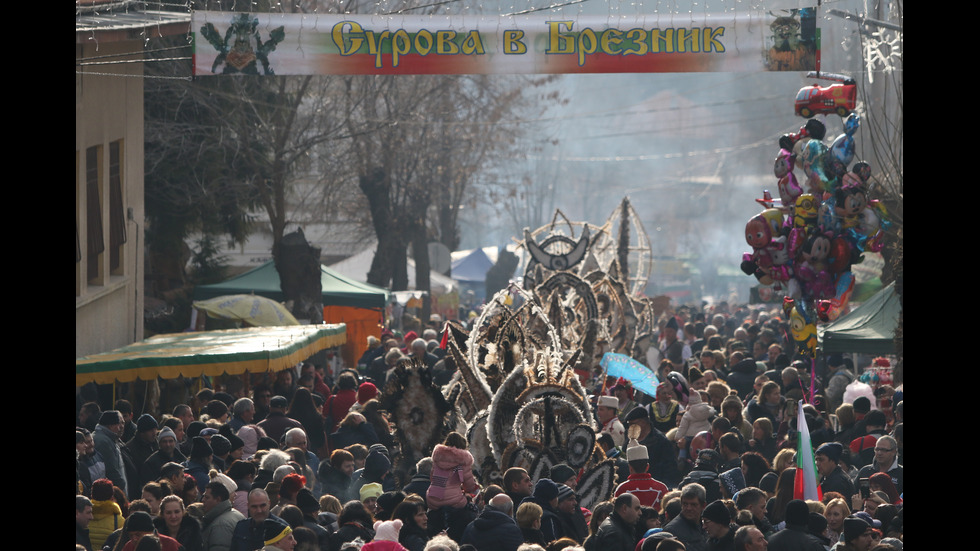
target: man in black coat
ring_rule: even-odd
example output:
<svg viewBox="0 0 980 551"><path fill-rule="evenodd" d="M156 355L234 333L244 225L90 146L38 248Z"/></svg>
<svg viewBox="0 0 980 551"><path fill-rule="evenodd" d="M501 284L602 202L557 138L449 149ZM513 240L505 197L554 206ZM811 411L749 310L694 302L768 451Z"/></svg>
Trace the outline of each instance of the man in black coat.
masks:
<svg viewBox="0 0 980 551"><path fill-rule="evenodd" d="M786 528L775 533L769 538L769 551L820 551L825 549L821 542L815 537L808 533L809 510L804 500L792 500L787 504L785 515Z"/></svg>
<svg viewBox="0 0 980 551"><path fill-rule="evenodd" d="M596 542L592 548L603 551L633 551L637 542L635 531L635 526L640 514L641 506L639 499L630 493L623 493L614 500L614 511L601 524L595 536Z"/></svg>
<svg viewBox="0 0 980 551"><path fill-rule="evenodd" d="M827 442L818 447L814 457L816 469L821 476L820 486L823 493L837 492L846 497L854 495L854 486L851 480L839 465L843 450L843 446L836 442Z"/></svg>
<svg viewBox="0 0 980 551"><path fill-rule="evenodd" d="M713 551L735 551L734 536L736 527L732 526L732 518L726 505L721 500L717 500L705 507L701 514L702 526L708 538L708 550Z"/></svg>
<svg viewBox="0 0 980 551"><path fill-rule="evenodd" d="M467 526L463 533L460 543L474 545L478 551L516 551L519 546L525 542L520 528L512 517L513 507L513 502L510 497L505 494L497 494L490 501L479 516Z"/></svg>
<svg viewBox="0 0 980 551"><path fill-rule="evenodd" d="M663 482L670 488L676 487L681 478L677 465L677 446L666 438L664 434L653 426L650 420L649 413L643 406L637 406L628 413L625 419L627 426L627 433L634 426L638 426L640 430L638 441L647 448L650 467L648 471L654 478Z"/></svg>

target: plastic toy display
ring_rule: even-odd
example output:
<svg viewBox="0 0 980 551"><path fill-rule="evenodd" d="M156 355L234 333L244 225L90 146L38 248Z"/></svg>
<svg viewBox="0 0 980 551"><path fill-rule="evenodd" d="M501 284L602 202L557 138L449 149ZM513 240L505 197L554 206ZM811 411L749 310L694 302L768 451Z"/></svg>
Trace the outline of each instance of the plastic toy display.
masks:
<svg viewBox="0 0 980 551"><path fill-rule="evenodd" d="M800 89L797 95L795 103L795 114L807 118L820 114L837 114L843 118L849 115L855 108L857 87L854 79L843 75L831 74L819 74L811 71L806 77L839 81L838 83L827 86L812 85Z"/></svg>
<svg viewBox="0 0 980 551"><path fill-rule="evenodd" d="M813 359L816 342L816 323L833 321L846 311L855 283L850 266L862 262L864 251L878 252L882 247L883 234L889 225L884 207L868 197L873 185L871 166L867 162L856 161L855 139L862 119L854 111L855 85L851 78L840 75L819 75L844 82L822 90L850 88L846 93L828 92L835 102L825 102L806 90L819 87L805 87L797 98L797 113L808 117L818 113L839 113L844 118L841 134L827 137L826 125L818 120L808 120L797 132L781 136L773 167L778 193L778 199L767 189L757 201L764 209L745 223L745 238L752 251L742 254L741 270L759 280L758 294L766 300L783 300L799 359ZM797 180L795 169L802 169L804 176Z"/></svg>

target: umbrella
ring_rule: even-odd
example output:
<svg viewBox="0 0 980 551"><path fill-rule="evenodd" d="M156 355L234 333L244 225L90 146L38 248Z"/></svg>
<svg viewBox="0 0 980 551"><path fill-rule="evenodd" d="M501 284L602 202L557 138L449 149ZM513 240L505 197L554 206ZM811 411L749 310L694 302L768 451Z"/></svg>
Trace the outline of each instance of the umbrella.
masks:
<svg viewBox="0 0 980 551"><path fill-rule="evenodd" d="M109 384L115 381L128 382L138 379L151 380L160 377L165 379L210 375L274 372L292 367L319 351L344 344L347 340L345 324L321 324L316 325L246 328L219 331L191 332L160 335L104 353L76 358L76 387L91 382Z"/></svg>
<svg viewBox="0 0 980 551"><path fill-rule="evenodd" d="M207 300L195 301L193 306L214 318L230 320L238 320L252 326L276 326L299 325L298 321L282 304L267 298L256 295L237 294L221 296Z"/></svg>
<svg viewBox="0 0 980 551"><path fill-rule="evenodd" d="M622 354L608 352L603 355L599 365L604 368L608 375L625 378L631 382L633 387L643 392L649 396L655 396L659 380L655 373L646 366L630 357Z"/></svg>

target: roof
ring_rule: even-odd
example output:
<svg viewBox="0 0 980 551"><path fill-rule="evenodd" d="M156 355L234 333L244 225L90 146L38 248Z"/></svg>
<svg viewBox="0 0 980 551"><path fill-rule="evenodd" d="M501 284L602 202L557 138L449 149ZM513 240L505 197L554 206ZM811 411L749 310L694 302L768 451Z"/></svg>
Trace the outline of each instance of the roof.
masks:
<svg viewBox="0 0 980 551"><path fill-rule="evenodd" d="M464 258L457 260L452 263L452 275L455 280L465 282L485 282L487 271L494 265L482 248L477 248Z"/></svg>
<svg viewBox="0 0 980 551"><path fill-rule="evenodd" d="M122 1L112 2L88 0L79 0L76 4L76 44L83 44L94 40L102 42L114 42L147 38L147 31L154 37L168 36L190 32L191 16L189 12L180 12L145 10L139 8L146 4L142 2Z"/></svg>
<svg viewBox="0 0 980 551"><path fill-rule="evenodd" d="M895 354L895 333L901 308L899 300L892 283L846 315L829 324L818 329L822 349L824 353L836 353Z"/></svg>
<svg viewBox="0 0 980 551"><path fill-rule="evenodd" d="M347 343L346 324L332 324L259 327L207 332L190 332L160 335L107 352L76 359L76 387L91 382L110 384L115 381L128 382L138 379L151 380L158 378L170 379L181 377L216 376L225 373L236 375L244 373L276 372L293 366L317 352Z"/></svg>
<svg viewBox="0 0 980 551"><path fill-rule="evenodd" d="M389 300L389 290L351 279L321 264L322 306L348 306L366 308L383 308ZM278 273L273 262L270 261L255 269L217 284L196 286L194 293L194 300L202 300L230 294L255 294L279 301L285 300Z"/></svg>
<svg viewBox="0 0 980 551"><path fill-rule="evenodd" d="M334 263L328 266L333 270L350 278L357 281L364 281L369 270L375 253L374 249L377 244L373 244L360 252L341 261ZM430 270L430 290L433 295L443 295L448 294L458 287L454 279ZM408 285L411 290L416 288L416 267L413 259L407 258Z"/></svg>

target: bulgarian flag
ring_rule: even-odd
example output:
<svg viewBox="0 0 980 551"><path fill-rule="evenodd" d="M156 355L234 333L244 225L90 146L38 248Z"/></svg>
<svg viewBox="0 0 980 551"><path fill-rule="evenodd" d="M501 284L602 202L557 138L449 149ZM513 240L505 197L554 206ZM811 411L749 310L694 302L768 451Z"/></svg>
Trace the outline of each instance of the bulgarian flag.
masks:
<svg viewBox="0 0 980 551"><path fill-rule="evenodd" d="M805 422L802 399L798 403L798 410L797 421L799 433L796 463L797 468L795 476L794 499L822 501L822 492L817 482L817 475L815 466L814 455L808 428Z"/></svg>

